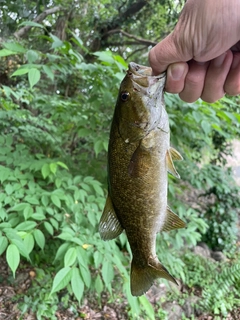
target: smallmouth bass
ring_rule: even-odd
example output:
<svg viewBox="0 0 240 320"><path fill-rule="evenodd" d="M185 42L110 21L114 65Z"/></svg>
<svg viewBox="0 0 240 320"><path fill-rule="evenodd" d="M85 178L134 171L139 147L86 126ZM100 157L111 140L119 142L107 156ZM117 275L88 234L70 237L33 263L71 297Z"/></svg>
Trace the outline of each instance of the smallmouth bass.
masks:
<svg viewBox="0 0 240 320"><path fill-rule="evenodd" d="M156 233L185 227L185 223L170 209L167 203L168 172L179 178L172 160L182 160L181 155L174 149L170 147L170 133L168 117L164 104L163 95L163 90L165 82L165 73L158 76L152 76L152 69L132 62L129 66L127 73L121 84L112 122L108 150L108 195L99 226L99 230L102 240L108 240L116 238L125 229L132 253L131 276L131 292L134 297L144 294L151 286L156 278L164 278L173 282L177 283L167 270L159 261L156 255Z"/></svg>

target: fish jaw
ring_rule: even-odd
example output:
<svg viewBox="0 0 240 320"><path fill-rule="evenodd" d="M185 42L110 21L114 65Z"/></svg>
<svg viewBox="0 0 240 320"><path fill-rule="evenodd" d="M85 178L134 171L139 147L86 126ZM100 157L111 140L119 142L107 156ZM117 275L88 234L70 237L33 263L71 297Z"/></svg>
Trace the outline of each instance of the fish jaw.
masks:
<svg viewBox="0 0 240 320"><path fill-rule="evenodd" d="M164 106L163 93L166 78L165 73L158 76L151 76L151 67L145 67L134 63L130 63L127 73L121 84L118 99L115 110L115 117L118 121L120 134L126 143L130 143L138 141L142 139L152 130L159 125L161 118L162 126L163 128L167 121L166 117L167 117ZM125 100L121 99L126 96Z"/></svg>

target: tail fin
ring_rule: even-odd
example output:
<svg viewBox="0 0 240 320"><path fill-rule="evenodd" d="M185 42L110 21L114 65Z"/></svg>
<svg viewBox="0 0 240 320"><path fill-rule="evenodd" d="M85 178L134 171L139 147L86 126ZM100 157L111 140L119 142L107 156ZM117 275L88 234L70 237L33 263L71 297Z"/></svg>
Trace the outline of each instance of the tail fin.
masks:
<svg viewBox="0 0 240 320"><path fill-rule="evenodd" d="M145 267L139 267L133 259L131 267L131 292L133 296L139 296L143 294L152 286L155 279L160 278L164 278L178 285L178 284L175 279L171 276L165 267L159 262L157 258L155 259L149 259L148 265Z"/></svg>

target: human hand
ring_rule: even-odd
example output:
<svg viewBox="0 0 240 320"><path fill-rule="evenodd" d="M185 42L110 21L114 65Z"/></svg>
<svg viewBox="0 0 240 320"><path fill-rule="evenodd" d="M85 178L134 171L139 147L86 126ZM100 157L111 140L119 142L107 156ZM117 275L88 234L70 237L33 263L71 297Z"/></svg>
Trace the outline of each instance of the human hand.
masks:
<svg viewBox="0 0 240 320"><path fill-rule="evenodd" d="M166 70L167 70L167 79L165 88L167 92L174 93L179 93L180 98L187 102L193 102L200 98L205 101L211 103L223 97L225 93L232 95L240 94L240 0L188 0L181 14L178 22L173 32L149 51L149 61L155 76Z"/></svg>

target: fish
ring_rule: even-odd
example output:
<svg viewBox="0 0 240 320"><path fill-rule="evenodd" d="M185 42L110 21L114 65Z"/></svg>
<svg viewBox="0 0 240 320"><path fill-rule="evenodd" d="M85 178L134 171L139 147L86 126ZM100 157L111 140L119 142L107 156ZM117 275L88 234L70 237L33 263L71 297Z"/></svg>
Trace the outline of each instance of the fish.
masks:
<svg viewBox="0 0 240 320"><path fill-rule="evenodd" d="M166 77L165 73L153 77L151 68L131 62L124 78L121 83L112 121L108 149L108 194L99 225L99 232L102 240L110 240L116 238L125 230L132 254L132 259L130 275L130 287L132 296L139 296L147 292L157 278L164 278L176 284L176 280L161 263L156 254L156 239L157 233L185 227L185 223L169 208L167 201L168 179L168 172L180 179L173 162L175 160L182 160L180 153L170 146L170 132L168 116L164 103L164 88Z"/></svg>

